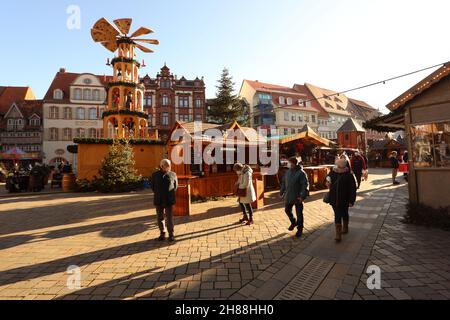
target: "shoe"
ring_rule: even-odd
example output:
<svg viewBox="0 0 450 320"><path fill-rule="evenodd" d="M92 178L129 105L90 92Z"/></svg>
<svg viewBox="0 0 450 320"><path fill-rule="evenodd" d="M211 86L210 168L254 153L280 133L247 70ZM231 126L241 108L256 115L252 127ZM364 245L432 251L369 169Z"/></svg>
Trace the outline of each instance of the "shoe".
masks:
<svg viewBox="0 0 450 320"><path fill-rule="evenodd" d="M246 223L247 226L253 225L254 223L253 219L251 217Z"/></svg>
<svg viewBox="0 0 450 320"><path fill-rule="evenodd" d="M349 220L344 220L342 231L342 234L348 234L349 232Z"/></svg>
<svg viewBox="0 0 450 320"><path fill-rule="evenodd" d="M165 235L166 234L162 233L157 240L160 241L164 241L165 239Z"/></svg>
<svg viewBox="0 0 450 320"><path fill-rule="evenodd" d="M289 231L293 231L296 227L297 225L296 221L294 221L288 229Z"/></svg>
<svg viewBox="0 0 450 320"><path fill-rule="evenodd" d="M397 181L394 181L393 184L394 185L398 185L401 184Z"/></svg>
<svg viewBox="0 0 450 320"><path fill-rule="evenodd" d="M336 232L335 241L338 243L342 241L342 226L341 224L337 224L335 227Z"/></svg>
<svg viewBox="0 0 450 320"><path fill-rule="evenodd" d="M239 220L240 225L241 224L245 222L248 222L249 220L247 216L244 216L243 218Z"/></svg>
<svg viewBox="0 0 450 320"><path fill-rule="evenodd" d="M175 240L174 236L172 234L171 237L170 235L168 239L169 241L170 242L174 242Z"/></svg>
<svg viewBox="0 0 450 320"><path fill-rule="evenodd" d="M297 238L301 238L303 234L303 231L302 230L298 230L295 236Z"/></svg>

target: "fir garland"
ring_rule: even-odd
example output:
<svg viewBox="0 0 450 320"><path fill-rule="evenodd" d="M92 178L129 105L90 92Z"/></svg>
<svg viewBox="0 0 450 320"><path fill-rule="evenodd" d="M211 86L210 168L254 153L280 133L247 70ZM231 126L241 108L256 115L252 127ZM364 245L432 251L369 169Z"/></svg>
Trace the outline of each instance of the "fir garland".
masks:
<svg viewBox="0 0 450 320"><path fill-rule="evenodd" d="M113 58L110 63L113 65L118 62L129 63L134 63L139 67L140 67L140 63L137 60L129 58L121 57L115 57L117 58Z"/></svg>
<svg viewBox="0 0 450 320"><path fill-rule="evenodd" d="M124 109L125 110L118 110L120 111L114 110L109 110L104 112L102 116L103 119L108 116L115 115L124 115L137 116L143 118L148 119L148 115L146 113Z"/></svg>

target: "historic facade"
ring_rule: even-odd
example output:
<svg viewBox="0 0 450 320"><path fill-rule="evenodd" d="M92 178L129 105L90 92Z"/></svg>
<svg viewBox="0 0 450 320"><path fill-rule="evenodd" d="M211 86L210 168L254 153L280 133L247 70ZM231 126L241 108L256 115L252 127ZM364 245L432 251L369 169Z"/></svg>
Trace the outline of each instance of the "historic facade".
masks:
<svg viewBox="0 0 450 320"><path fill-rule="evenodd" d="M144 100L144 110L149 116L149 128L158 130L160 139L166 140L176 121L186 122L197 121L203 121L206 119L205 86L203 79L188 80L184 77L178 78L170 72L170 70L165 64L154 79L147 75L140 80L145 85Z"/></svg>
<svg viewBox="0 0 450 320"><path fill-rule="evenodd" d="M15 163L24 165L42 161L42 134L43 130L42 111L42 100L27 100L29 101L14 102L0 120L0 145L1 143L0 159L7 167L11 167Z"/></svg>
<svg viewBox="0 0 450 320"><path fill-rule="evenodd" d="M65 161L73 162L76 158L67 151L67 146L73 144L73 139L77 137L90 137L95 138L103 136L103 126L102 115L106 105L107 92L105 87L112 77L94 75L89 73L70 73L65 71L65 69L60 69L49 88L44 98L43 107L44 128L43 149L44 162L50 164L57 162Z"/></svg>

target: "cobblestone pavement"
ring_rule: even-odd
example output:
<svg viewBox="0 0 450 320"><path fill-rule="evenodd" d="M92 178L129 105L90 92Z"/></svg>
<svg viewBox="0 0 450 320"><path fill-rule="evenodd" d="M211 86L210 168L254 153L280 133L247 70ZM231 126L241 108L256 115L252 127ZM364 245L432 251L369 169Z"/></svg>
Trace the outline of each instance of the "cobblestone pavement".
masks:
<svg viewBox="0 0 450 320"><path fill-rule="evenodd" d="M404 186L396 187L389 186L389 172L374 170L369 182L364 183L358 197L358 204L352 211L351 232L340 245L334 244L332 229L333 217L331 208L322 202L323 192L313 193L305 207L305 237L299 240L287 231L288 222L276 192L267 194L266 207L255 213L256 224L250 227L237 224L240 215L235 198L193 205L193 216L175 218L177 241L173 244L155 241L158 234L151 194L146 192L120 195L74 194L58 194L0 198L0 299L230 299L320 299L419 298L419 291L431 298L449 297L449 256L448 251L449 233L402 225L398 222L406 195ZM366 291L364 271L367 265L378 263L383 271L383 291ZM69 289L67 268L72 265L79 266L81 273L81 289ZM413 266L426 268L421 270L405 270ZM416 277L414 272L427 276Z"/></svg>

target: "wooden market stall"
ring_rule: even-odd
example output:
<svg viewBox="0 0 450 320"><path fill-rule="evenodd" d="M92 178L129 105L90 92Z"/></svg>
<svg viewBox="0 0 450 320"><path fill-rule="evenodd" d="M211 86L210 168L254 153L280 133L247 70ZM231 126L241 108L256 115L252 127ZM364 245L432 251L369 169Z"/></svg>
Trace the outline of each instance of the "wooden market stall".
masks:
<svg viewBox="0 0 450 320"><path fill-rule="evenodd" d="M301 157L305 172L307 173L311 190L317 190L325 188L324 182L326 177L330 170L330 165L334 163L334 157L329 157L336 145L330 140L320 137L312 128L306 125L302 128L301 132L296 135L279 138L280 154L280 158L286 160L292 157ZM279 185L284 174L287 170L286 166L287 162L282 160L280 168L280 171L277 177L277 184Z"/></svg>
<svg viewBox="0 0 450 320"><path fill-rule="evenodd" d="M391 113L387 115L374 119L364 124L365 128L369 128L382 132L393 132L404 129L406 135L409 157L409 184L409 194L410 202L414 204L423 204L434 208L445 207L450 207L450 198L449 194L450 186L450 68L450 62L447 63L387 105Z"/></svg>
<svg viewBox="0 0 450 320"><path fill-rule="evenodd" d="M251 148L256 148L262 144L266 144L266 139L251 128L242 127L236 122L225 125L195 122L184 123L177 121L171 132L170 137L167 143L168 147L169 158L172 162L172 170L177 174L179 181L179 190L177 194L177 204L174 209L174 215L189 215L190 202L191 198L205 198L231 196L236 192L237 175L233 170L233 165L237 162L250 163L253 170L253 182L257 196L257 200L253 207L260 208L264 206L264 178L261 174L257 159L250 159ZM220 159L224 161L213 161ZM209 159L207 163L205 157Z"/></svg>

